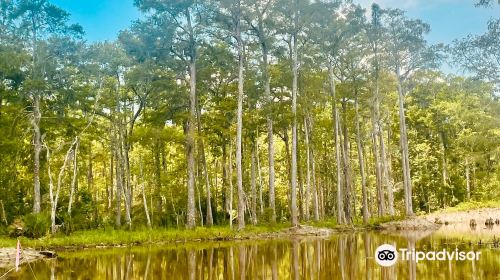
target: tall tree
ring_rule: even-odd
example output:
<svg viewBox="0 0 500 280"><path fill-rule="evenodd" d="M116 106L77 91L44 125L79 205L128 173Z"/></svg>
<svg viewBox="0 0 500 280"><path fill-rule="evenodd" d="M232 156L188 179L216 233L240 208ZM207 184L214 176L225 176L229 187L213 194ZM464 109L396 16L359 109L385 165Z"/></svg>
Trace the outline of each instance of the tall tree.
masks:
<svg viewBox="0 0 500 280"><path fill-rule="evenodd" d="M40 154L42 149L41 136L41 120L42 116L41 105L44 95L44 85L45 76L43 63L44 63L43 57L39 56L39 46L40 42L52 36L60 35L75 36L79 36L83 34L83 29L78 25L68 25L69 13L52 4L46 0L21 0L16 3L15 10L13 14L14 18L20 21L19 28L25 41L25 47L31 50L32 61L30 67L31 72L30 77L26 82L26 87L32 103L32 110L31 122L33 129L33 145L34 149L33 162L33 178L34 182L33 205L33 212L38 214L41 210L40 177Z"/></svg>
<svg viewBox="0 0 500 280"><path fill-rule="evenodd" d="M269 206L271 209L271 221L276 222L275 187L275 151L274 144L273 121L273 110L272 112L273 97L271 93L271 76L269 72L269 56L270 50L273 44L272 37L273 33L273 22L271 18L276 4L276 0L257 0L249 9L248 15L246 19L257 37L262 53L262 60L260 64L262 75L262 79L264 82L264 92L266 100L267 110L266 118L267 124L268 152L268 172L269 176L268 180L269 188Z"/></svg>
<svg viewBox="0 0 500 280"><path fill-rule="evenodd" d="M414 215L413 208L412 186L410 168L410 160L408 144L408 137L405 108L405 83L417 69L435 66L437 57L435 50L427 46L423 36L430 31L429 25L419 20L412 20L406 18L403 11L399 10L386 10L383 14L387 25L388 41L387 51L390 65L396 76L399 106L400 142L402 162L403 178L403 184L405 199L405 205L406 215L410 216Z"/></svg>
<svg viewBox="0 0 500 280"><path fill-rule="evenodd" d="M182 74L189 76L189 112L186 124L186 146L187 168L187 188L188 192L187 203L187 218L186 227L190 229L194 228L196 223L195 212L195 150L196 118L197 72L197 63L198 49L201 38L202 27L201 20L203 16L199 13L203 12L203 1L163 1L155 0L151 1L141 0L135 0L135 4L142 11L152 13L152 18L158 22L164 27L171 25L175 26L175 33L173 37L172 45L169 48L171 52L180 62L185 68L181 68Z"/></svg>

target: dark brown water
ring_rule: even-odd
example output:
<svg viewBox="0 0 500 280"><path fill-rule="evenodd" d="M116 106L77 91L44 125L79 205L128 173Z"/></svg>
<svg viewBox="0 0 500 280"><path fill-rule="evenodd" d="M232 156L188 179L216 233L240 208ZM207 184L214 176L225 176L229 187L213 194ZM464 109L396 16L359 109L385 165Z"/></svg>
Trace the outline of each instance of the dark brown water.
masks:
<svg viewBox="0 0 500 280"><path fill-rule="evenodd" d="M479 239L468 240L454 236L448 238L446 229L430 235L416 234L401 236L391 236L374 232L340 234L327 238L306 238L300 239L210 243L198 243L161 246L103 249L93 249L61 253L59 259L42 261L31 264L32 269L25 264L19 272L8 274L13 279L34 279L33 272L37 279L266 279L459 279L500 279L500 251L492 241L496 232L492 231L484 237L479 245ZM393 266L388 268L379 266L375 261L374 254L377 247L385 243L395 245L399 248L413 248L424 251L439 250L446 249L451 252L457 249L464 251L481 251L480 260L468 261L407 261L400 260Z"/></svg>

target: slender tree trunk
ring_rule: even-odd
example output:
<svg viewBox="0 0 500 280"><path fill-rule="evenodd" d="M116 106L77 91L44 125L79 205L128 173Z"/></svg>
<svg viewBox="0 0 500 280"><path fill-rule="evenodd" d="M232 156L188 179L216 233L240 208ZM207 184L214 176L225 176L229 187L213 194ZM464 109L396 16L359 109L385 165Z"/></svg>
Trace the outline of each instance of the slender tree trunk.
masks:
<svg viewBox="0 0 500 280"><path fill-rule="evenodd" d="M221 191L222 199L223 206L225 211L230 215L229 206L229 193L228 174L227 155L226 146L225 142L222 146L222 188L223 190Z"/></svg>
<svg viewBox="0 0 500 280"><path fill-rule="evenodd" d="M33 170L34 178L34 204L33 211L35 214L40 213L41 209L40 180L40 153L42 148L41 141L40 122L41 118L40 101L40 97L39 93L33 93L33 114L32 123L33 129L34 161L34 172Z"/></svg>
<svg viewBox="0 0 500 280"><path fill-rule="evenodd" d="M51 156L49 147L45 144L47 159L48 166L49 188L49 193L51 205L51 233L55 234L57 230L56 223L56 214L59 196L61 187L63 183L64 177L66 171L67 165L71 157L72 152L75 153L74 148L78 141L78 136L71 144L67 151L62 165L59 172L57 179L57 185L55 191L54 189L51 170L50 165Z"/></svg>
<svg viewBox="0 0 500 280"><path fill-rule="evenodd" d="M311 168L311 172L312 182L311 190L313 193L313 203L314 217L315 221L319 221L320 217L320 207L319 188L316 177L316 164L315 159L314 152L313 133L312 135L313 128L313 124L312 120L309 115L307 121L309 136L309 153Z"/></svg>
<svg viewBox="0 0 500 280"><path fill-rule="evenodd" d="M3 200L0 200L0 205L2 217L2 221L4 222L5 226L8 226L8 223L6 214L3 202Z"/></svg>
<svg viewBox="0 0 500 280"><path fill-rule="evenodd" d="M390 127L388 127L387 132L387 145L385 151L387 152L385 153L386 157L385 160L387 172L387 183L390 187L390 192L388 195L392 201L392 208L393 206L392 215L396 214L395 213L394 204L394 191L393 193L394 186L394 182L392 168L392 154L390 142L391 136L391 131Z"/></svg>
<svg viewBox="0 0 500 280"><path fill-rule="evenodd" d="M383 127L379 123L380 130L378 134L380 146L380 161L382 170L382 174L383 182L387 190L387 205L388 211L390 216L394 216L394 196L392 188L391 179L389 175L389 170L387 160L387 152L385 147L384 136L384 131Z"/></svg>
<svg viewBox="0 0 500 280"><path fill-rule="evenodd" d="M394 204L393 191L389 171L387 157L387 151L386 151L384 139L383 134L383 129L381 125L379 125L380 129L379 135L380 151L380 157L382 173L383 182L386 186L388 207L388 214L391 216L395 215Z"/></svg>
<svg viewBox="0 0 500 280"><path fill-rule="evenodd" d="M337 223L341 224L345 223L345 219L343 209L343 199L341 167L341 158L339 130L340 130L340 122L336 98L335 80L334 79L333 66L329 66L329 72L330 90L332 101L333 118L334 124L334 132L336 156L337 176Z"/></svg>
<svg viewBox="0 0 500 280"><path fill-rule="evenodd" d="M211 202L211 189L209 176L208 171L206 158L204 146L204 142L202 137L201 124L201 107L198 101L198 98L196 97L197 116L198 134L199 140L198 140L200 156L201 156L202 171L204 176L205 182L206 191L207 195L206 200L207 207L206 224L209 227L213 225L212 207Z"/></svg>
<svg viewBox="0 0 500 280"><path fill-rule="evenodd" d="M93 158L92 149L92 145L90 142L89 146L88 159L87 178L87 186L89 191L94 189L93 186L94 177L93 170ZM78 183L76 186L76 190L78 190Z"/></svg>
<svg viewBox="0 0 500 280"><path fill-rule="evenodd" d="M257 169L259 181L259 207L260 215L263 215L264 213L263 193L263 181L261 172L260 161L258 138L257 136L256 153Z"/></svg>
<svg viewBox="0 0 500 280"><path fill-rule="evenodd" d="M298 65L297 42L297 34L295 33L293 34L292 57L292 69L293 73L292 90L292 113L293 117L292 130L292 140L291 163L291 221L292 227L298 226L298 219L296 195L297 187L297 105L298 83ZM298 26L298 11L295 11L294 17L295 27L296 29Z"/></svg>
<svg viewBox="0 0 500 280"><path fill-rule="evenodd" d="M185 13L186 13L188 27L190 38L190 59L189 63L190 79L190 89L189 102L190 106L189 115L187 126L186 149L188 170L187 195L188 193L187 202L187 222L186 226L188 229L192 229L196 226L195 209L195 136L196 103L196 49L190 15L190 14L187 8Z"/></svg>
<svg viewBox="0 0 500 280"><path fill-rule="evenodd" d="M404 190L405 201L406 215L408 216L412 216L414 215L412 203L412 187L410 170L409 159L408 139L406 122L404 104L404 95L401 78L399 71L399 66L396 69L397 82L397 86L399 99L399 108L400 130L400 141L402 156L402 162Z"/></svg>
<svg viewBox="0 0 500 280"><path fill-rule="evenodd" d="M356 88L355 93L355 107L356 137L358 154L358 158L360 171L361 182L362 192L362 205L363 223L366 224L368 223L369 215L368 208L366 179L365 175L364 164L364 154L362 142L362 138L360 126L359 115L358 92Z"/></svg>
<svg viewBox="0 0 500 280"><path fill-rule="evenodd" d="M349 149L349 139L347 125L347 116L346 100L342 101L343 121L343 130L341 139L343 139L342 151L341 156L342 154L344 173L345 197L344 201L345 207L345 213L346 223L351 224L352 222L352 207L351 203L352 187L351 168L350 164Z"/></svg>
<svg viewBox="0 0 500 280"><path fill-rule="evenodd" d="M236 148L236 160L237 176L238 198L238 230L244 229L245 225L244 212L245 214L245 202L243 186L242 156L242 134L243 122L242 117L243 113L244 81L244 63L243 42L241 36L241 4L238 0L238 16L235 31L238 49L239 69L238 74L238 92L237 115L237 125Z"/></svg>
<svg viewBox="0 0 500 280"><path fill-rule="evenodd" d="M132 219L131 220L132 202L133 204L132 197L132 186L130 178L131 176L130 172L129 149L130 149L128 141L128 136L126 130L123 130L122 134L123 136L122 141L123 152L124 184L125 207L126 211L127 224L131 227ZM124 122L125 124L127 120L125 118Z"/></svg>
<svg viewBox="0 0 500 280"><path fill-rule="evenodd" d="M201 203L201 193L199 185L200 183L199 181L197 185L196 183L196 189L198 196L198 208L200 219L200 223L203 228L204 225L204 220ZM199 165L197 169L196 177L198 177L199 173Z"/></svg>
<svg viewBox="0 0 500 280"><path fill-rule="evenodd" d="M139 168L141 184L141 190L143 201L144 210L146 215L147 220L147 224L148 228L151 228L152 224L151 223L150 213L149 215L147 199L145 192L145 181L143 171L143 166L142 157L140 157L139 162Z"/></svg>
<svg viewBox="0 0 500 280"><path fill-rule="evenodd" d="M233 216L233 172L232 153L232 146L230 143L229 148L229 166L228 170L229 186L229 199L228 203L229 207L228 206L229 211L230 221L230 227L232 230Z"/></svg>
<svg viewBox="0 0 500 280"><path fill-rule="evenodd" d="M257 206L256 179L256 145L255 141L252 145L251 158L251 204L252 220L252 224L255 225L257 224Z"/></svg>
<svg viewBox="0 0 500 280"><path fill-rule="evenodd" d="M122 185L121 166L120 168L121 163L121 159L120 155L118 142L119 142L117 138L114 133L113 138L113 148L115 155L114 157L116 161L115 165L116 187L116 218L115 223L117 228L121 227L121 209ZM117 129L116 123L115 125L115 129Z"/></svg>
<svg viewBox="0 0 500 280"><path fill-rule="evenodd" d="M128 163L126 151L126 138L123 127L123 120L120 116L120 112L119 110L118 131L118 139L119 144L118 149L120 164L119 163L120 170L121 190L121 194L124 196L125 214L126 221L129 228L130 229L132 225L131 216L130 193L128 175L128 169L127 167ZM120 87L118 87L118 94L120 94ZM120 107L120 101L118 104Z"/></svg>
<svg viewBox="0 0 500 280"><path fill-rule="evenodd" d="M161 158L161 149L162 145L160 143L161 140L157 139L155 142L153 150L154 166L155 185L154 196L154 204L151 205L151 218L154 224L154 215L155 207L159 217L163 210L163 206L161 196L162 183L161 178L162 173L160 156Z"/></svg>
<svg viewBox="0 0 500 280"><path fill-rule="evenodd" d="M113 148L111 145L110 150L111 150L110 157L110 167L109 171L110 175L110 179L108 203L108 210L110 210L112 206L112 203L114 198L113 193L115 185L114 178L114 155ZM112 140L113 138L113 136L111 136L111 138ZM113 141L113 139L111 143L112 145Z"/></svg>
<svg viewBox="0 0 500 280"><path fill-rule="evenodd" d="M441 132L440 135L441 145L442 153L441 158L442 156L442 174L443 186L447 187L448 185L448 173L447 169L446 150L445 139L444 132Z"/></svg>
<svg viewBox="0 0 500 280"><path fill-rule="evenodd" d="M465 159L465 167L466 185L466 191L467 201L470 201L471 197L471 189L470 172L470 168L468 156L466 156Z"/></svg>
<svg viewBox="0 0 500 280"><path fill-rule="evenodd" d="M76 187L78 170L77 163L78 163L77 159L79 144L79 140L77 136L75 147L73 153L73 174L69 198L68 209L68 214L71 218L71 215L73 199Z"/></svg>
<svg viewBox="0 0 500 280"><path fill-rule="evenodd" d="M379 108L380 106L379 96L378 75L375 79L374 99L373 103L372 116L372 145L374 159L376 180L377 199L378 213L379 216L385 216L385 200L382 185L383 180L382 177L382 165L380 157L378 141L380 132L379 120L380 116Z"/></svg>
<svg viewBox="0 0 500 280"><path fill-rule="evenodd" d="M306 173L307 171L306 178L305 199L304 203L305 205L305 220L308 221L309 219L309 205L311 189L311 176L310 165L311 167L310 158L310 153L309 136L309 132L307 118L307 112L304 118L305 143L306 153Z"/></svg>
<svg viewBox="0 0 500 280"><path fill-rule="evenodd" d="M263 19L260 13L258 19L259 37L260 43L262 51L262 71L264 83L265 97L267 102L268 110L266 117L267 123L268 148L269 188L269 206L272 212L271 221L274 222L276 221L275 197L275 179L274 148L273 125L272 111L271 109L273 102L270 85L271 79L269 74L268 51L267 39L264 34Z"/></svg>
<svg viewBox="0 0 500 280"><path fill-rule="evenodd" d="M288 201L291 201L291 192L290 194L291 188L291 161L290 144L288 132L288 127L283 128L283 135L282 139L284 143L285 147L286 168L287 175L287 179L289 186L287 193L287 197Z"/></svg>

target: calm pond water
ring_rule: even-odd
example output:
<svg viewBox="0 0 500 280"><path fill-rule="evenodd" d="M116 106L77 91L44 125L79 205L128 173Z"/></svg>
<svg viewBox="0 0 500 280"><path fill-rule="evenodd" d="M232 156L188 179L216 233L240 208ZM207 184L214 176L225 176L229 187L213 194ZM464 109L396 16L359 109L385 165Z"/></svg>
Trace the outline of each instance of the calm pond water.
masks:
<svg viewBox="0 0 500 280"><path fill-rule="evenodd" d="M500 226L496 226L492 229L479 229L466 235L467 239L453 235L461 229L450 226L431 234L415 233L403 236L395 236L374 232L341 233L327 238L312 237L284 240L271 240L232 242L220 242L177 244L159 246L80 250L73 252L62 252L58 259L41 261L31 264L33 271L25 264L19 272L8 274L13 279L34 279L33 272L37 279L273 279L500 279L500 249L493 242L495 236L499 236ZM481 251L480 260L420 261L399 259L393 267L383 267L377 264L374 258L376 247L385 243L394 245L398 248L412 248L427 252L432 250L465 251Z"/></svg>

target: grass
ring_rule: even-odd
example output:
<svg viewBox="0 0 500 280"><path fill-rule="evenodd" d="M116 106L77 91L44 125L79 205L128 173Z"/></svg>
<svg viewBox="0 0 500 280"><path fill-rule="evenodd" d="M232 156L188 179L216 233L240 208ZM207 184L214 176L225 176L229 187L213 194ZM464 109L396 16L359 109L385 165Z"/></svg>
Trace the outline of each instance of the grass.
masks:
<svg viewBox="0 0 500 280"><path fill-rule="evenodd" d="M364 225L361 218L357 218L354 220L352 225L338 225L336 219L329 219L318 221L313 221L305 222L304 224L316 227L330 228L340 230L361 229L370 229L377 228L380 224L393 221L403 220L406 217L402 216L387 216L381 217L375 216L371 217L366 225Z"/></svg>
<svg viewBox="0 0 500 280"><path fill-rule="evenodd" d="M448 213L455 212L472 210L484 208L500 208L500 201L471 201L467 202L462 202L453 207L450 207L437 211L437 213Z"/></svg>
<svg viewBox="0 0 500 280"><path fill-rule="evenodd" d="M276 232L288 226L285 224L276 224L278 225L256 226L247 225L245 229L241 231L233 230L226 226L216 226L208 228L198 227L193 230L177 229L152 229L132 230L98 229L82 231L77 231L69 235L58 234L37 239L31 239L24 237L20 238L21 244L26 248L49 249L71 247L117 246L118 245L164 243L180 241L216 240L217 239L227 240L252 237L260 234ZM17 239L4 236L0 238L0 247L15 247Z"/></svg>
<svg viewBox="0 0 500 280"><path fill-rule="evenodd" d="M128 230L108 228L97 229L81 231L76 231L69 235L65 235L60 233L53 236L49 235L38 239L31 239L24 237L19 238L24 248L49 249L74 248L104 246L133 245L143 245L159 243L170 243L175 244L179 242L216 240L224 240L245 239L255 237L259 237L259 235L278 232L290 226L290 223L280 223L272 225L256 225L258 226L247 225L244 230L240 231L235 229L231 229L227 226L199 227L192 230L181 229L163 228L147 229L147 228ZM376 228L379 224L390 221L403 219L400 217L385 217L381 218L375 217L370 219L368 225L363 225L360 219L354 221L354 225L338 225L335 219L328 219L320 221L312 221L301 223L304 225L308 225L320 228L330 228L338 230L369 229ZM18 239L0 235L0 247L15 247Z"/></svg>

